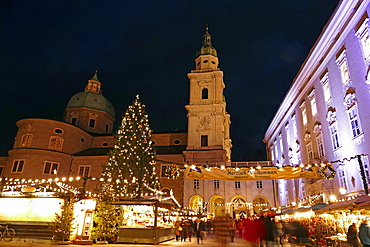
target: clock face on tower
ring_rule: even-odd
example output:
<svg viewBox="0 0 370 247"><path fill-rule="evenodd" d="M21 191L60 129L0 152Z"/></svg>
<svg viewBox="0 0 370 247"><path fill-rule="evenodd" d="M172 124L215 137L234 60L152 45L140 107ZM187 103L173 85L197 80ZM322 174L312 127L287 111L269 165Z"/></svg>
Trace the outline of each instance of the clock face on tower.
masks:
<svg viewBox="0 0 370 247"><path fill-rule="evenodd" d="M205 116L203 116L202 118L201 116L199 123L199 127L206 129L208 129L210 126L210 118Z"/></svg>

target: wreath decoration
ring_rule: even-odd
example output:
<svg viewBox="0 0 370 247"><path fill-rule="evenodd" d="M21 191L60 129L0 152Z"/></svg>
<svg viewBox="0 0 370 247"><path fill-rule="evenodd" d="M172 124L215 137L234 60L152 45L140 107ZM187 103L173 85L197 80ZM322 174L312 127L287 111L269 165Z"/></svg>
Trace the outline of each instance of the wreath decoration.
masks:
<svg viewBox="0 0 370 247"><path fill-rule="evenodd" d="M329 164L324 164L326 165L320 166L319 171L319 173L324 179L331 180L335 177L336 173L336 172L333 166Z"/></svg>
<svg viewBox="0 0 370 247"><path fill-rule="evenodd" d="M167 167L165 171L165 174L167 178L172 180L177 179L179 178L180 174L180 168L176 165L172 164L168 166Z"/></svg>

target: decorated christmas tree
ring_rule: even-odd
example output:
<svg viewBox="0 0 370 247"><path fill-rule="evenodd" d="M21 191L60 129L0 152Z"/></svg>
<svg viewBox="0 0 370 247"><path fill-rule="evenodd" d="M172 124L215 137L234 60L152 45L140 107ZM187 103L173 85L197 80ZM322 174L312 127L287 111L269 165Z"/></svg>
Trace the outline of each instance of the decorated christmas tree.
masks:
<svg viewBox="0 0 370 247"><path fill-rule="evenodd" d="M64 198L64 201L61 207L61 213L59 214L56 213L55 217L53 221L50 225L49 228L52 230L53 234L53 239L59 241L69 241L70 239L70 235L72 230L72 226L74 219L74 205L77 200L73 197L66 197L68 198Z"/></svg>
<svg viewBox="0 0 370 247"><path fill-rule="evenodd" d="M97 205L96 210L94 216L94 221L95 225L92 229L92 230L91 234L93 239L96 239L102 241L107 241L110 239L114 238L115 236L118 232L118 214L116 210L114 205L112 205L110 201L99 201Z"/></svg>
<svg viewBox="0 0 370 247"><path fill-rule="evenodd" d="M151 139L151 130L149 125L148 116L146 112L145 105L141 103L138 95L126 111L124 115L120 126L115 136L115 144L113 149L109 154L109 161L107 165L103 166L102 176L104 180L102 184L100 198L112 198L113 202L119 198L128 197L140 198L144 196L156 194L160 188L159 180L155 171L155 153Z"/></svg>

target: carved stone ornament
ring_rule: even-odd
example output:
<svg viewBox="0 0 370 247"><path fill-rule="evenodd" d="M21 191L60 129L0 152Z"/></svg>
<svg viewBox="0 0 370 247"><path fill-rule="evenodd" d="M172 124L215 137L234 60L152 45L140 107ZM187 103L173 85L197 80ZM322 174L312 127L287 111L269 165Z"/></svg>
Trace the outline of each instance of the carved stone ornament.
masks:
<svg viewBox="0 0 370 247"><path fill-rule="evenodd" d="M304 138L304 139L306 143L311 141L311 133L307 132L306 131Z"/></svg>
<svg viewBox="0 0 370 247"><path fill-rule="evenodd" d="M24 132L22 133L28 133L32 131L33 130L32 125L30 122L29 124L28 124L25 126L24 127L22 131Z"/></svg>
<svg viewBox="0 0 370 247"><path fill-rule="evenodd" d="M348 88L346 96L344 98L344 103L343 103L347 108L347 109L351 108L355 103L356 105L357 100L355 94L355 92L349 89Z"/></svg>
<svg viewBox="0 0 370 247"><path fill-rule="evenodd" d="M318 135L322 132L322 128L321 123L316 123L313 129L313 133L316 135Z"/></svg>
<svg viewBox="0 0 370 247"><path fill-rule="evenodd" d="M326 117L326 121L327 120L329 124L335 122L337 120L336 113L336 109L332 107L329 107L328 112Z"/></svg>

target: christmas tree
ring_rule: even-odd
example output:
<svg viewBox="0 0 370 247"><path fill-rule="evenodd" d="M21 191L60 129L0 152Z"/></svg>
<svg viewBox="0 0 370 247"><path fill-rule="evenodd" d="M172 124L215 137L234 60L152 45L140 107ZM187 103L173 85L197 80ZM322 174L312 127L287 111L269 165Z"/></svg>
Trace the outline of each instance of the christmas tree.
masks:
<svg viewBox="0 0 370 247"><path fill-rule="evenodd" d="M99 201L97 205L96 210L94 216L94 221L95 225L92 229L92 230L91 234L93 239L101 240L102 241L106 241L115 237L115 236L118 232L118 214L116 210L114 205L112 205L110 201Z"/></svg>
<svg viewBox="0 0 370 247"><path fill-rule="evenodd" d="M68 241L70 240L70 235L72 230L72 226L74 219L74 205L77 200L73 197L66 197L68 198L64 198L64 202L62 206L61 207L61 213L59 214L56 213L55 217L53 221L50 225L50 228L53 232L53 239L55 240Z"/></svg>
<svg viewBox="0 0 370 247"><path fill-rule="evenodd" d="M151 139L151 130L149 125L148 116L146 113L145 105L141 103L138 95L126 111L124 115L120 126L115 136L115 144L113 149L109 154L109 161L107 165L103 166L102 176L104 180L101 187L100 198L112 198L113 201L121 197L131 197L140 198L147 195L154 195L160 188L160 183L155 171L155 153Z"/></svg>

